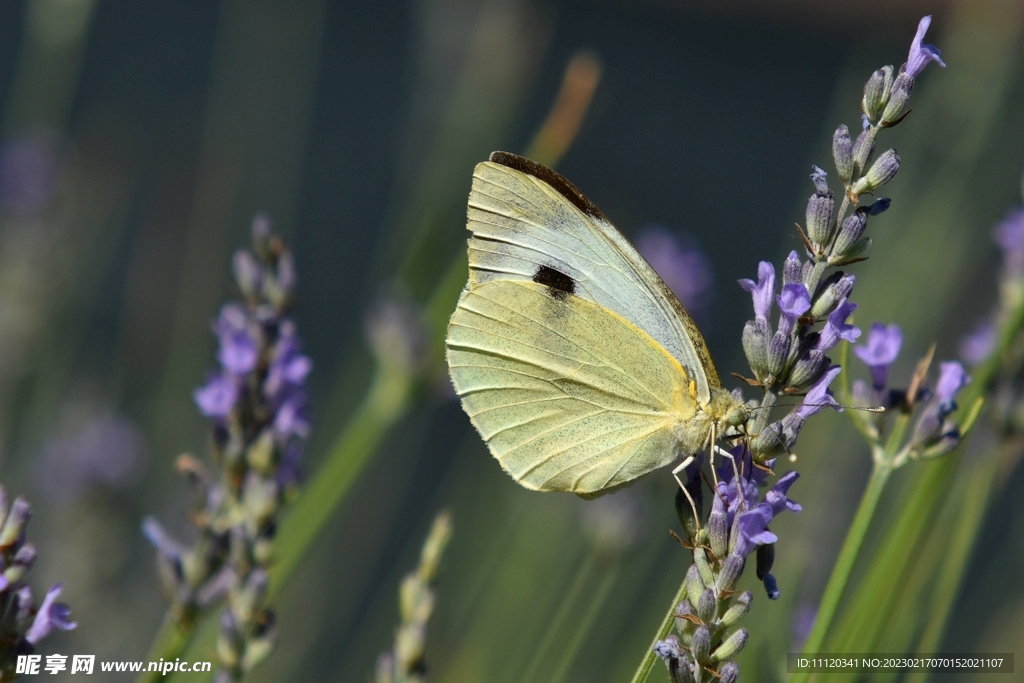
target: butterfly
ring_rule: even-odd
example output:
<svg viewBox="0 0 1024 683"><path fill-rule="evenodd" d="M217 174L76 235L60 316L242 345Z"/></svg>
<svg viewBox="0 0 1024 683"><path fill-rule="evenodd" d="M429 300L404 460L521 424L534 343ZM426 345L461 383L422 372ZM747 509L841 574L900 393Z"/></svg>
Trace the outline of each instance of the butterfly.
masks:
<svg viewBox="0 0 1024 683"><path fill-rule="evenodd" d="M521 485L534 490L571 492L590 497L618 488L653 470L714 446L717 436L746 422L747 406L722 387L705 342L682 305L657 274L591 201L562 176L538 163L507 152L496 152L475 167L468 204L469 279L448 325L446 353L451 379L464 409L502 467Z"/></svg>

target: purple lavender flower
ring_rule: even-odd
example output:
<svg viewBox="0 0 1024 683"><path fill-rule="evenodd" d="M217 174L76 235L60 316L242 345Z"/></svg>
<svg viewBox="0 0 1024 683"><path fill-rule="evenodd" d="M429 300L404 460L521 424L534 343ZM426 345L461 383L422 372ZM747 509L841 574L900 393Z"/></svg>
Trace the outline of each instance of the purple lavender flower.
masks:
<svg viewBox="0 0 1024 683"><path fill-rule="evenodd" d="M751 279L742 279L738 281L742 288L752 294L755 316L760 321L766 322L771 309L774 294L775 276L774 266L770 262L760 261L758 269L758 280L756 284Z"/></svg>
<svg viewBox="0 0 1024 683"><path fill-rule="evenodd" d="M944 62L940 58L940 51L932 45L922 43L931 22L931 16L927 15L920 20L916 34L910 49L904 71L910 78L915 78L922 72L929 62L935 62L945 68Z"/></svg>
<svg viewBox="0 0 1024 683"><path fill-rule="evenodd" d="M902 343L902 335L899 327L894 324L886 326L879 322L875 322L869 330L867 344L855 347L854 351L858 358L868 366L872 374L874 388L878 391L882 391L886 386L888 368L897 357Z"/></svg>
<svg viewBox="0 0 1024 683"><path fill-rule="evenodd" d="M776 297L780 310L780 320L777 332L789 337L799 317L805 314L811 307L810 296L802 283L792 283L783 286L781 293Z"/></svg>
<svg viewBox="0 0 1024 683"><path fill-rule="evenodd" d="M200 411L204 416L221 419L226 418L232 411L237 401L239 390L237 382L231 377L219 372L209 375L206 383L194 391L193 397Z"/></svg>
<svg viewBox="0 0 1024 683"><path fill-rule="evenodd" d="M705 315L710 304L713 292L713 271L710 263L702 250L691 240L680 239L677 235L661 226L655 225L643 229L634 242L637 250L658 274L692 316L699 321Z"/></svg>
<svg viewBox="0 0 1024 683"><path fill-rule="evenodd" d="M964 386L970 382L970 377L966 373L960 363L955 361L940 363L940 375L936 387L936 400L942 403L951 402L956 394Z"/></svg>
<svg viewBox="0 0 1024 683"><path fill-rule="evenodd" d="M986 359L995 347L997 339L997 329L993 321L989 320L979 325L973 332L962 340L959 349L961 358L970 366L976 366Z"/></svg>
<svg viewBox="0 0 1024 683"><path fill-rule="evenodd" d="M993 239L1003 251L1003 256L1005 276L1010 279L1018 279L1024 272L1024 208L1019 207L1010 211L1004 219L993 229Z"/></svg>
<svg viewBox="0 0 1024 683"><path fill-rule="evenodd" d="M219 316L212 327L219 341L218 359L224 369L233 374L242 375L252 370L255 366L258 359L257 343L250 333L250 326L249 319L244 309L235 304L227 304L222 308Z"/></svg>
<svg viewBox="0 0 1024 683"><path fill-rule="evenodd" d="M34 621L25 635L25 640L36 645L55 628L66 631L76 628L77 623L70 620L70 608L65 603L56 603L55 601L62 591L62 585L57 583L48 590L43 602L36 614Z"/></svg>
<svg viewBox="0 0 1024 683"><path fill-rule="evenodd" d="M804 420L826 407L831 407L838 412L842 410L841 406L835 401L829 390L829 385L841 371L840 366L833 366L823 374L811 387L805 396L803 402L794 411Z"/></svg>
<svg viewBox="0 0 1024 683"><path fill-rule="evenodd" d="M845 322L857 307L855 303L849 302L844 298L829 316L819 336L815 349L822 352L827 351L834 347L841 339L851 343L855 342L860 337L861 331L855 326Z"/></svg>

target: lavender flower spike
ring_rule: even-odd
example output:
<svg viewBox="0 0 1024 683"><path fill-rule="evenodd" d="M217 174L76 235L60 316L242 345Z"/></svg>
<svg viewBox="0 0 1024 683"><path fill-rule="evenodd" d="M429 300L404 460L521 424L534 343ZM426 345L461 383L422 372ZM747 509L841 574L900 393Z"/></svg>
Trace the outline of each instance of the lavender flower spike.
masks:
<svg viewBox="0 0 1024 683"><path fill-rule="evenodd" d="M902 335L899 327L894 324L886 326L879 322L875 322L869 331L866 346L856 346L854 351L858 358L870 368L873 380L874 388L879 391L885 388L887 381L887 374L888 366L897 358L902 342Z"/></svg>
<svg viewBox="0 0 1024 683"><path fill-rule="evenodd" d="M931 22L931 15L922 18L919 23L918 29L910 49L904 73L911 78L915 78L922 72L929 62L933 61L945 68L945 64L940 58L940 51L932 45L922 43Z"/></svg>

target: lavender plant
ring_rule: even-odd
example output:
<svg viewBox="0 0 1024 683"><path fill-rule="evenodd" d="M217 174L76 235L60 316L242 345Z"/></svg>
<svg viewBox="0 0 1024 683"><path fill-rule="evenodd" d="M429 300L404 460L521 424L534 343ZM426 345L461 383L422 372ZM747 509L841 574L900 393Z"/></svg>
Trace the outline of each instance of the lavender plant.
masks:
<svg viewBox="0 0 1024 683"><path fill-rule="evenodd" d="M235 280L245 300L224 305L212 328L219 341L219 367L193 395L200 412L212 420L211 449L213 472L189 454L178 457L177 466L195 488L197 503L189 518L198 531L198 538L189 548L170 537L153 517L143 522L145 535L156 548L160 578L171 607L171 618L179 629L189 630L199 613L224 600L225 606L220 616L217 651L222 668L217 680L238 680L268 655L277 639L273 612L264 604L272 547L280 513L298 483L298 465L309 430L304 382L312 364L302 353L294 322L286 316L292 305L296 278L291 252L272 232L268 219L258 215L252 226L253 252L239 250L233 260Z"/></svg>
<svg viewBox="0 0 1024 683"><path fill-rule="evenodd" d="M744 325L742 343L753 377L744 381L762 391L761 400L748 402L752 416L740 445L730 450L712 485L713 505L703 525L700 461L689 472L686 487L677 494L677 507L687 538L683 543L693 553L693 563L655 641L652 651L666 664L671 681L737 680L738 668L733 660L748 639L747 630L735 626L751 607L752 593L734 591L750 554L756 552L757 575L771 600L780 595L772 570L777 538L767 527L775 515L784 510L799 511L801 507L786 496L798 473L791 471L779 478L758 503L757 495L781 455L791 453L806 420L826 407L841 410L828 389L842 369L827 356L841 341L856 342L861 332L846 321L857 307L850 299L855 277L839 269L863 260L872 240L864 235L869 219L887 210L890 199L875 198L876 192L894 178L902 162L894 149L875 156L876 137L881 130L898 125L909 113L908 102L916 79L931 60L943 65L937 49L922 42L931 18L922 18L906 61L897 72L889 65L874 72L864 86L861 131L854 140L845 124L838 127L833 137L833 159L842 191L838 208L825 171L815 166L810 176L815 190L807 202L805 227L800 231L805 253L791 252L783 264L781 288L776 289L776 270L770 262L760 262L757 281L741 280L739 284L753 296L754 319ZM956 445L960 431L950 420L955 392L968 380L957 363L944 366L939 386L900 454L899 465L913 457L939 455ZM858 354L873 364L877 400L884 390L884 370L895 356L893 338L875 328ZM910 414L923 383L926 364L900 405L901 416ZM802 394L805 398L781 419L770 419L781 397ZM877 443L885 416L867 412L858 424L874 427ZM652 661L650 654L641 663L633 681L646 680ZM892 400L884 403L865 401L864 406L897 406ZM773 303L780 307L776 324L771 323ZM826 620L820 614L810 640Z"/></svg>
<svg viewBox="0 0 1024 683"><path fill-rule="evenodd" d="M446 510L436 516L422 548L418 566L403 579L399 592L399 608L401 622L396 632L393 648L377 657L375 683L421 683L426 680L424 657L427 623L433 611L436 598L432 585L444 550L451 536L451 516Z"/></svg>
<svg viewBox="0 0 1024 683"><path fill-rule="evenodd" d="M13 680L16 676L19 656L32 655L37 645L53 630L72 630L78 625L70 619L70 609L66 604L56 602L63 588L59 583L50 587L40 605L34 606L30 587L24 580L35 561L37 552L34 544L26 541L26 527L31 515L31 504L20 496L9 502L5 488L0 486L0 657L0 681Z"/></svg>

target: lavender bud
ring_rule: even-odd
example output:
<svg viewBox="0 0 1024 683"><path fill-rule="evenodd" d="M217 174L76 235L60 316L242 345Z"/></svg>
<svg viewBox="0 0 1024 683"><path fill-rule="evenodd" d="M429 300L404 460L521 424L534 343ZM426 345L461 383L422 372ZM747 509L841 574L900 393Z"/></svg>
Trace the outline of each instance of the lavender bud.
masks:
<svg viewBox="0 0 1024 683"><path fill-rule="evenodd" d="M829 276L819 287L811 307L810 314L817 319L826 316L834 310L839 302L849 297L854 284L855 276L845 274L841 271L837 271Z"/></svg>
<svg viewBox="0 0 1024 683"><path fill-rule="evenodd" d="M736 624L750 611L753 595L750 591L743 591L737 598L735 602L730 606L720 620L720 623L723 627L728 628Z"/></svg>
<svg viewBox="0 0 1024 683"><path fill-rule="evenodd" d="M788 383L792 388L801 389L809 387L817 380L828 366L830 361L824 352L812 349L801 355L792 368L788 378Z"/></svg>
<svg viewBox="0 0 1024 683"><path fill-rule="evenodd" d="M718 683L735 683L738 679L739 668L736 663L730 661L723 665L719 670L719 679Z"/></svg>
<svg viewBox="0 0 1024 683"><path fill-rule="evenodd" d="M699 626L695 631L692 639L690 649L693 656L698 664L703 664L709 661L711 641L711 637L709 629L705 626Z"/></svg>
<svg viewBox="0 0 1024 683"><path fill-rule="evenodd" d="M825 187L825 192L817 192L809 198L806 209L806 223L807 235L812 244L823 247L830 242L833 231L834 198L832 192Z"/></svg>
<svg viewBox="0 0 1024 683"><path fill-rule="evenodd" d="M713 622L716 616L717 601L714 589L708 588L701 593L697 603L696 610L697 617L703 622L708 623Z"/></svg>
<svg viewBox="0 0 1024 683"><path fill-rule="evenodd" d="M727 513L717 501L709 515L707 527L711 550L716 556L721 557L727 552L728 542L728 517Z"/></svg>
<svg viewBox="0 0 1024 683"><path fill-rule="evenodd" d="M888 65L876 71L870 76L864 87L864 92L862 100L862 110L871 122L876 122L889 97L892 80L893 67Z"/></svg>
<svg viewBox="0 0 1024 683"><path fill-rule="evenodd" d="M745 561L743 556L736 553L731 553L726 558L722 565L719 575L717 585L718 590L722 592L732 591L743 572Z"/></svg>
<svg viewBox="0 0 1024 683"><path fill-rule="evenodd" d="M802 276L803 270L803 265L796 251L791 251L784 263L783 270L783 285L792 284L798 284L803 282Z"/></svg>
<svg viewBox="0 0 1024 683"><path fill-rule="evenodd" d="M871 131L866 129L861 132L853 143L854 176L863 172L874 150L875 144L874 136Z"/></svg>
<svg viewBox="0 0 1024 683"><path fill-rule="evenodd" d="M881 155L873 164L866 175L855 183L852 189L854 195L872 191L884 185L893 179L899 169L900 159L895 150L891 149Z"/></svg>
<svg viewBox="0 0 1024 683"><path fill-rule="evenodd" d="M694 563L697 568L703 583L702 587L713 586L715 582L715 576L704 548L698 546L693 553ZM695 603L699 597L699 593L691 596L691 601Z"/></svg>
<svg viewBox="0 0 1024 683"><path fill-rule="evenodd" d="M244 296L251 299L259 296L262 277L262 269L252 254L246 250L237 250L234 255L232 264L237 285Z"/></svg>
<svg viewBox="0 0 1024 683"><path fill-rule="evenodd" d="M715 651L712 655L712 660L716 662L720 661L731 660L742 650L748 639L748 633L746 629L741 628L729 636Z"/></svg>
<svg viewBox="0 0 1024 683"><path fill-rule="evenodd" d="M31 505L22 496L15 499L0 531L0 550L4 550L17 543L23 532L25 527L31 516Z"/></svg>
<svg viewBox="0 0 1024 683"><path fill-rule="evenodd" d="M770 375L777 378L781 377L787 363L791 346L791 337L788 335L783 335L781 331L774 335L769 346L768 355L768 371Z"/></svg>
<svg viewBox="0 0 1024 683"><path fill-rule="evenodd" d="M768 425L757 435L751 440L750 447L751 451L757 455L759 462L765 460L785 450L783 440L782 427L780 422L776 421Z"/></svg>
<svg viewBox="0 0 1024 683"><path fill-rule="evenodd" d="M879 122L881 126L890 126L895 125L903 114L913 88L914 80L911 76L906 73L900 73L896 78L893 85L889 101L886 106Z"/></svg>
<svg viewBox="0 0 1024 683"><path fill-rule="evenodd" d="M943 425L943 417L939 402L932 401L925 409L919 417L915 425L912 438L912 443L919 447L925 447L930 445L935 442L941 433Z"/></svg>
<svg viewBox="0 0 1024 683"><path fill-rule="evenodd" d="M222 665L232 667L236 666L240 658L243 646L242 637L238 630L236 622L230 610L226 609L222 612L219 624L219 636L216 647L217 653Z"/></svg>
<svg viewBox="0 0 1024 683"><path fill-rule="evenodd" d="M688 570L685 578L686 588L686 593L691 604L696 604L705 588L700 572L696 564L692 564Z"/></svg>
<svg viewBox="0 0 1024 683"><path fill-rule="evenodd" d="M682 633L687 633L689 629L693 626L692 622L685 618L686 617L694 614L693 608L689 600L684 598L681 602L678 603L674 611L675 623L676 630Z"/></svg>
<svg viewBox="0 0 1024 683"><path fill-rule="evenodd" d="M840 124L834 133L832 150L838 176L841 182L845 185L849 184L852 177L853 169L853 152L852 143L848 127L844 124Z"/></svg>
<svg viewBox="0 0 1024 683"><path fill-rule="evenodd" d="M943 426L943 432L937 440L921 454L923 458L933 458L941 456L953 450L959 443L961 439L961 435L959 431L959 426L951 421L947 421Z"/></svg>
<svg viewBox="0 0 1024 683"><path fill-rule="evenodd" d="M845 257L854 244L861 238L866 227L869 211L869 207L860 207L852 214L845 219L842 224L832 248L832 255L835 257Z"/></svg>
<svg viewBox="0 0 1024 683"><path fill-rule="evenodd" d="M742 344L749 365L758 379L765 377L768 373L767 348L767 341L769 330L766 322L759 320L746 322L742 335Z"/></svg>

